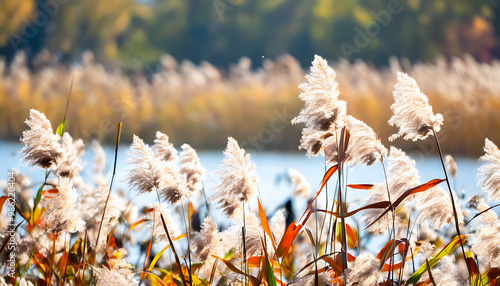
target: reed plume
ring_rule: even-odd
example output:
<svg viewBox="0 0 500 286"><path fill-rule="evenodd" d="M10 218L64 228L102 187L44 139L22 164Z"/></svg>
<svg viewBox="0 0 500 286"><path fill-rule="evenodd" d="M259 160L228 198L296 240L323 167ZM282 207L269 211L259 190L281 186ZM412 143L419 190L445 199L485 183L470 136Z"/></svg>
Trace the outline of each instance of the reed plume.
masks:
<svg viewBox="0 0 500 286"><path fill-rule="evenodd" d="M175 167L172 163L161 160L162 157L155 157L151 149L138 136L134 135L133 143L130 148L128 160L131 166L128 173L128 180L129 184L139 190L140 193L146 192L157 191L160 196L169 203L175 204L179 202L189 194L186 181L181 176Z"/></svg>
<svg viewBox="0 0 500 286"><path fill-rule="evenodd" d="M188 144L183 144L181 147L183 151L180 156L180 174L184 176L186 180L188 188L191 194L195 193L196 191L200 191L203 187L203 180L206 170L202 166L200 162L199 158L195 149Z"/></svg>
<svg viewBox="0 0 500 286"><path fill-rule="evenodd" d="M425 223L436 230L441 228L446 225L450 224L454 218L454 214L451 197L446 191L439 187L434 187L424 192L417 194L417 202L416 206L419 211L419 219L421 223ZM463 214L460 206L455 203L455 207L457 212L458 223L463 226ZM454 201L457 201L456 195L453 191Z"/></svg>
<svg viewBox="0 0 500 286"><path fill-rule="evenodd" d="M85 227L85 223L81 218L78 212L77 203L77 193L72 184L71 179L62 177L60 180L59 186L56 191L47 193L43 196L40 202L45 209L41 217L41 220L46 223L49 228L49 231L55 233L72 233L82 231Z"/></svg>
<svg viewBox="0 0 500 286"><path fill-rule="evenodd" d="M446 155L445 158L445 164L446 168L453 178L456 178L458 174L458 167L454 159L451 155Z"/></svg>
<svg viewBox="0 0 500 286"><path fill-rule="evenodd" d="M298 171L294 169L289 169L288 172L290 179L293 184L294 188L293 192L293 196L301 196L306 199L309 199L311 194L311 187L309 183L305 177Z"/></svg>
<svg viewBox="0 0 500 286"><path fill-rule="evenodd" d="M487 161L487 164L482 165L479 169L479 185L488 195L490 199L500 200L500 151L496 145L491 141L489 139L485 139L485 143L484 148L485 154L479 159L483 161Z"/></svg>
<svg viewBox="0 0 500 286"><path fill-rule="evenodd" d="M97 140L93 140L91 144L91 146L92 150L95 155L94 164L93 166L95 175L95 179L98 184L100 184L98 183L104 184L105 180L103 173L106 166L106 155L104 150L101 145Z"/></svg>
<svg viewBox="0 0 500 286"><path fill-rule="evenodd" d="M429 105L427 96L421 93L416 81L405 73L398 72L397 77L397 83L393 92L393 96L395 101L390 107L393 112L393 116L388 121L391 126L397 126L399 129L398 133L389 137L389 140L392 141L399 137L404 136L405 141L410 139L414 141L426 139L430 135L432 135L432 129L436 132L440 131L443 120L443 116L439 113L434 116L431 105Z"/></svg>
<svg viewBox="0 0 500 286"><path fill-rule="evenodd" d="M127 286L137 285L138 282L134 280L132 270L133 266L127 263L124 258L127 252L123 249L118 249L108 261L107 265L100 268L96 268L94 269L97 275L97 286L112 286L116 285Z"/></svg>
<svg viewBox="0 0 500 286"><path fill-rule="evenodd" d="M224 152L223 166L224 170L217 172L221 182L215 187L219 191L210 199L219 205L221 212L230 217L234 217L241 209L243 203L247 203L256 196L257 192L258 177L256 173L256 168L254 163L250 159L250 154L246 154L245 150L239 147L238 142L229 136L226 149Z"/></svg>
<svg viewBox="0 0 500 286"><path fill-rule="evenodd" d="M348 276L347 277L348 285L376 285L383 280L383 277L379 267L381 261L374 255L370 253L365 253L358 256L353 262L349 262L349 266L344 275Z"/></svg>
<svg viewBox="0 0 500 286"><path fill-rule="evenodd" d="M417 186L420 182L420 178L417 170L415 167L415 162L410 158L401 150L391 146L390 150L389 163L387 173L387 183L377 183L371 188L367 202L369 204L389 200L389 195L394 200L402 195L406 191L411 188ZM361 219L368 225L373 224L369 229L371 232L382 233L386 231L392 224L392 209L376 222L372 223L383 213L384 209L370 209L363 212ZM395 218L395 224L400 224L400 219L397 215ZM406 199L406 202L410 200L416 196L411 196ZM389 189L389 194L387 194L387 188ZM403 212L403 209L398 210Z"/></svg>
<svg viewBox="0 0 500 286"><path fill-rule="evenodd" d="M118 195L112 194L109 198L106 208L104 220L109 226L111 228L117 225L119 221L118 221L126 207L126 201ZM90 210L91 215L97 223L101 223L102 216L109 191L109 187L105 185L99 185L97 190L94 196L96 201L90 206Z"/></svg>
<svg viewBox="0 0 500 286"><path fill-rule="evenodd" d="M161 180L161 174L163 167L161 161L157 160L148 146L138 136L134 135L132 144L131 145L128 154L127 162L131 165L128 174L128 182L131 186L136 188L140 193L145 192L150 192L160 188Z"/></svg>
<svg viewBox="0 0 500 286"><path fill-rule="evenodd" d="M30 165L39 167L43 169L52 169L56 168L58 162L63 155L63 151L59 143L60 139L60 136L54 133L50 122L42 112L32 109L30 111L30 118L25 121L30 129L23 131L23 134L20 140L26 146L21 150L22 156L22 160Z"/></svg>
<svg viewBox="0 0 500 286"><path fill-rule="evenodd" d="M150 229L155 239L160 241L169 242L167 235L164 228L163 223L161 219L161 213L163 215L169 234L172 239L180 235L179 229L176 223L172 220L172 216L167 208L163 208L159 203L155 203L149 211L144 217L152 222Z"/></svg>
<svg viewBox="0 0 500 286"><path fill-rule="evenodd" d="M324 144L324 140L332 135L330 131L338 127L345 126L346 116L346 102L338 99L339 95L338 84L335 79L335 73L333 69L329 67L327 61L315 54L309 74L306 76L307 82L298 86L302 91L299 97L305 102L305 106L301 111L299 115L292 120L292 124L304 123L307 126L303 129L301 142L299 149L306 150L309 156L315 156L322 152Z"/></svg>
<svg viewBox="0 0 500 286"><path fill-rule="evenodd" d="M61 143L62 155L60 159L58 160L56 174L62 177L67 177L71 179L78 177L80 172L83 168L80 162L82 157L85 152L85 146L82 139L74 140L69 133L65 132L62 137Z"/></svg>
<svg viewBox="0 0 500 286"><path fill-rule="evenodd" d="M158 157L162 160L168 162L172 162L176 160L177 156L177 151L174 146L170 141L169 143L169 137L165 134L157 130L156 134L156 138L153 143L155 143L153 148L156 155Z"/></svg>
<svg viewBox="0 0 500 286"><path fill-rule="evenodd" d="M387 155L388 151L378 137L371 127L370 127L362 121L355 118L349 115L346 120L347 124L347 129L350 133L350 137L348 147L346 151L347 159L344 161L349 163L353 166L357 164L363 164L369 166L373 164L378 160L382 160L383 157ZM338 150L337 141L331 136L327 141L325 148L325 155L328 161L333 164L337 164L338 156L337 154ZM339 133L336 138L339 138Z"/></svg>

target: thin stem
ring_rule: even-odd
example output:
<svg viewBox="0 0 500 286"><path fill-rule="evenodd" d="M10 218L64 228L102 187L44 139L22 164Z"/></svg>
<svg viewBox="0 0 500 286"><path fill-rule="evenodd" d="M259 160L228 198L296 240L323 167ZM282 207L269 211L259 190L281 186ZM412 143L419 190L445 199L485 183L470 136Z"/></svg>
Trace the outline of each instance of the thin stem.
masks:
<svg viewBox="0 0 500 286"><path fill-rule="evenodd" d="M393 238L392 236L393 241L392 248L392 254L394 254L396 238L396 236L395 231L396 233L395 224L395 210L391 199L389 187L388 182L387 174L384 162L382 157L381 161L383 168L386 184L387 193L389 202L391 206L392 218L392 230ZM390 279L392 274L392 277L394 277L393 270L393 264L394 262L393 255L391 255L390 262L391 270L388 277Z"/></svg>
<svg viewBox="0 0 500 286"><path fill-rule="evenodd" d="M186 218L184 205L182 201L181 200L182 218L183 216L184 225L186 229L187 241L187 247L188 247L187 251L187 255L189 263L188 267L189 271L190 281L190 285L192 285L191 262L190 247L190 240L189 242L190 236L190 231L191 227L189 213L189 202L188 205L188 213L187 220L188 222L186 224Z"/></svg>
<svg viewBox="0 0 500 286"><path fill-rule="evenodd" d="M206 212L205 217L209 216L209 206L205 190L203 182L202 183L202 191L203 195L206 208Z"/></svg>
<svg viewBox="0 0 500 286"><path fill-rule="evenodd" d="M242 229L243 247L243 253L244 271L245 273L244 278L245 284L243 285L247 285L247 276L248 274L247 269L248 269L247 265L246 246L246 228L245 209L245 201L243 201L243 225Z"/></svg>
<svg viewBox="0 0 500 286"><path fill-rule="evenodd" d="M449 191L451 199L452 207L454 215L456 231L459 238L460 243L463 256L465 261L467 261L463 242L461 237L459 223L456 209L452 190L449 181L441 149L438 138L436 132L432 129L436 143L437 144L441 162L446 181ZM471 275L471 269L470 271L469 266L467 263L467 267L469 274L469 278Z"/></svg>
<svg viewBox="0 0 500 286"><path fill-rule="evenodd" d="M100 223L97 235L94 253L94 264L96 260L96 258L95 260L97 253L99 240L102 227L102 225L104 222L105 215L108 203L111 193L114 180L116 173L117 158L119 145L120 138L121 134L122 122L118 123L117 138L115 150L114 163L113 171L112 175L109 189L106 201L104 206L103 213L101 217L101 223Z"/></svg>
<svg viewBox="0 0 500 286"><path fill-rule="evenodd" d="M347 261L348 257L347 252L347 238L346 234L345 217L344 203L342 197L341 185L342 179L341 180L342 167L342 163L339 163L337 173L338 171L338 175L339 183L338 187L339 193L338 191L338 196L340 207L341 224L342 232L342 241L343 253L342 251L343 256L342 263L343 271L345 274L345 272L347 268ZM342 275L344 276L344 285L347 285L347 279L346 275Z"/></svg>

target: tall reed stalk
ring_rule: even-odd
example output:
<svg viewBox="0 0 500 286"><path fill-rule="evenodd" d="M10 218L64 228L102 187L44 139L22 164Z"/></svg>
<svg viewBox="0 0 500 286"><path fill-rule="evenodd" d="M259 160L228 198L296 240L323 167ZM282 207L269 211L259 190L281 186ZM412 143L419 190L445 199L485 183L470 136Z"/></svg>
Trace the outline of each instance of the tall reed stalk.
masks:
<svg viewBox="0 0 500 286"><path fill-rule="evenodd" d="M455 227L457 234L459 238L461 248L463 257L464 257L464 261L467 262L467 257L465 252L464 245L463 241L461 237L459 222L453 194L450 184L445 165L441 148L436 132L432 129L433 134L438 148L441 163L448 189L450 194L453 212L455 223ZM471 271L469 264L467 264L467 267L470 278L472 274Z"/></svg>

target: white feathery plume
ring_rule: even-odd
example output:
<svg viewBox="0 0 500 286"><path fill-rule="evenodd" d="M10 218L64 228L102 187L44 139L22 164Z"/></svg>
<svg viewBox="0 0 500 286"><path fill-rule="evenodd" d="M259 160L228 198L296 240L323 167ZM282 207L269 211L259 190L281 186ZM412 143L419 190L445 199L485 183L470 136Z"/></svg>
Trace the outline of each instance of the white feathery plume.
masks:
<svg viewBox="0 0 500 286"><path fill-rule="evenodd" d="M62 150L59 143L60 136L54 133L50 122L42 112L32 109L30 111L30 118L25 121L29 128L31 129L23 131L23 137L19 140L26 145L21 150L23 161L32 165L37 166L43 169L51 169L56 167L57 162L62 155Z"/></svg>
<svg viewBox="0 0 500 286"><path fill-rule="evenodd" d="M160 184L161 178L162 165L160 161L155 159L148 145L145 144L142 139L134 134L133 137L133 142L128 153L127 163L130 163L130 168L128 174L128 183L132 186L138 189L139 192L149 192L154 191L155 188L158 189Z"/></svg>
<svg viewBox="0 0 500 286"><path fill-rule="evenodd" d="M349 162L353 165L358 163L362 164L371 165L378 160L382 160L383 157L387 155L388 151L371 127L370 127L362 121L348 115L347 120L347 129L350 133L350 138L347 151L349 158Z"/></svg>
<svg viewBox="0 0 500 286"><path fill-rule="evenodd" d="M366 226L372 224L368 229L369 232L376 233L384 233L388 228L392 226L392 210L389 211L382 217L375 222L374 222L386 209L368 209L362 212L361 220L365 222ZM387 192L387 188L385 182L383 183L377 183L371 188L369 192L369 196L367 200L367 204L371 204L389 200ZM395 219L398 219L397 215Z"/></svg>
<svg viewBox="0 0 500 286"><path fill-rule="evenodd" d="M421 92L415 80L406 74L398 71L397 78L397 83L393 92L393 96L395 101L391 106L394 115L389 119L389 125L399 127L399 132L389 137L389 140L392 141L399 137L404 136L405 141L411 139L414 141L426 139L431 134L433 129L436 132L440 131L443 120L442 114L433 114L432 107L429 105L427 96Z"/></svg>
<svg viewBox="0 0 500 286"><path fill-rule="evenodd" d="M467 206L476 209L481 215L475 219L474 223L475 229L479 229L483 224L490 225L500 225L500 220L498 216L493 209L486 211L489 207L484 201L483 199L477 196L473 196L469 201Z"/></svg>
<svg viewBox="0 0 500 286"><path fill-rule="evenodd" d="M27 280L24 277L19 280L19 284L17 285L22 286L34 286L34 285L31 281Z"/></svg>
<svg viewBox="0 0 500 286"><path fill-rule="evenodd" d="M202 265L198 271L200 277L209 277L216 259L212 255L219 257L223 257L231 248L225 248L227 245L225 238L219 231L217 225L210 217L206 217L203 222L201 227L201 231L195 235L191 243L191 251L194 260L200 262Z"/></svg>
<svg viewBox="0 0 500 286"><path fill-rule="evenodd" d="M421 258L424 261L431 258L435 251L435 245L430 243L426 241L422 241L420 244L420 246L418 248L418 254Z"/></svg>
<svg viewBox="0 0 500 286"><path fill-rule="evenodd" d="M347 157L346 163L347 161L353 166L359 163L369 166L386 156L388 152L387 148L383 145L378 137L371 127L370 127L362 121L351 116L347 116L347 129L350 133L350 137L347 150L346 149ZM338 149L335 137L329 137L325 149L325 156L330 163L336 164L338 160L337 155Z"/></svg>
<svg viewBox="0 0 500 286"><path fill-rule="evenodd" d="M472 246L471 251L479 257L479 261L488 266L488 268L493 267L500 267L500 219L494 210L485 211L490 207L485 204L483 199L474 196L469 203L470 206L474 208L479 212L483 212L480 216L475 219L473 226L474 231L470 236L470 243Z"/></svg>
<svg viewBox="0 0 500 286"><path fill-rule="evenodd" d="M191 251L193 254L193 258L201 263L205 263L209 260L215 260L211 256L212 254L219 255L220 251L220 242L222 238L219 232L217 225L210 217L206 217L202 223L201 230L193 239L191 246L192 247ZM211 265L214 263L208 263Z"/></svg>
<svg viewBox="0 0 500 286"><path fill-rule="evenodd" d="M298 171L293 169L289 169L288 173L292 182L294 186L293 196L301 196L305 198L305 199L309 199L311 195L311 187L309 183L305 177Z"/></svg>
<svg viewBox="0 0 500 286"><path fill-rule="evenodd" d="M454 256L448 255L440 259L438 265L432 268L431 272L435 281L436 285L451 286L458 286L469 285L468 280L467 273L467 269L459 269L460 263L456 263ZM425 281L429 279L428 273L426 272L422 276L420 280Z"/></svg>
<svg viewBox="0 0 500 286"><path fill-rule="evenodd" d="M73 187L70 179L62 177L60 180L60 185L55 193L48 193L43 196L40 202L45 209L40 219L49 226L49 230L54 233L72 233L82 231L85 227L85 223L81 218L78 212L77 203L77 192Z"/></svg>
<svg viewBox="0 0 500 286"><path fill-rule="evenodd" d="M92 150L95 155L94 164L94 170L96 178L97 183L104 183L105 180L103 174L106 164L106 155L104 150L100 143L96 140L92 140L91 146Z"/></svg>
<svg viewBox="0 0 500 286"><path fill-rule="evenodd" d="M149 192L157 190L162 198L170 203L175 204L184 198L189 194L186 182L181 176L172 163L168 163L154 156L150 148L138 136L134 135L132 144L130 150L128 160L131 166L128 175L128 181L130 185L136 188L141 192Z"/></svg>
<svg viewBox="0 0 500 286"><path fill-rule="evenodd" d="M162 241L169 242L168 238L165 231L161 217L162 213L170 236L172 240L173 239L179 236L180 232L177 225L172 219L170 212L166 208L162 208L158 203L155 203L151 211L147 214L146 214L145 218L151 220L152 224L150 228L153 233L155 239Z"/></svg>
<svg viewBox="0 0 500 286"><path fill-rule="evenodd" d="M427 224L434 229L437 230L454 221L454 214L452 206L451 198L448 192L437 186L423 192L416 194L417 200L416 206L419 211L419 215L418 217L421 222ZM461 209L459 205L455 203L459 225L463 225L464 217ZM458 200L455 193L453 191L454 201Z"/></svg>
<svg viewBox="0 0 500 286"><path fill-rule="evenodd" d="M453 178L456 178L458 173L458 167L454 159L451 155L446 155L445 158L445 164L446 168Z"/></svg>
<svg viewBox="0 0 500 286"><path fill-rule="evenodd" d="M108 261L109 268L105 266L101 268L94 268L97 275L97 286L113 286L117 285L124 286L130 286L137 285L137 281L133 280L133 274L132 270L133 266L125 261L124 256L126 255L126 251L123 249L118 249Z"/></svg>
<svg viewBox="0 0 500 286"><path fill-rule="evenodd" d="M329 67L327 61L315 54L309 74L306 76L307 82L300 85L299 87L302 91L299 97L306 103L298 116L292 120L292 124L305 123L306 127L303 129L300 149L306 150L308 155L313 156L319 154L322 150L322 146L326 138L322 139L326 134L331 134L327 131L335 129L335 127L341 127L345 126L346 114L346 102L338 99L339 93L338 88L338 84L335 79L335 73L333 69Z"/></svg>
<svg viewBox="0 0 500 286"><path fill-rule="evenodd" d="M262 244L264 231L261 226L259 219L252 213L248 213L246 218L245 233L245 242L247 258L248 257L254 256L262 254L263 248ZM242 244L242 231L243 223L239 222L229 227L226 231L222 232L223 240L227 242L226 249L231 249L232 247L241 260L243 257L243 252L240 248ZM272 245L270 241L266 235L267 249L268 253L272 249Z"/></svg>
<svg viewBox="0 0 500 286"><path fill-rule="evenodd" d="M493 199L500 200L500 151L496 145L491 141L489 139L485 139L485 144L484 148L485 154L480 159L480 160L489 162L483 165L479 168L479 185L488 195L489 199Z"/></svg>
<svg viewBox="0 0 500 286"><path fill-rule="evenodd" d="M356 257L355 261L349 262L346 272L348 285L377 285L382 282L383 276L381 272L379 267L380 261L376 256L370 253L364 253Z"/></svg>
<svg viewBox="0 0 500 286"><path fill-rule="evenodd" d="M161 197L166 201L173 205L177 204L182 200L189 197L191 195L186 181L181 175L173 163L168 163L164 162L160 165L163 166L161 179L159 187L159 192Z"/></svg>
<svg viewBox="0 0 500 286"><path fill-rule="evenodd" d="M199 158L195 149L188 144L183 144L181 147L183 151L180 156L180 173L185 176L190 195L197 191L200 191L203 187L203 181L206 170L202 167Z"/></svg>
<svg viewBox="0 0 500 286"><path fill-rule="evenodd" d="M157 130L156 134L156 138L153 143L155 143L153 148L156 155L158 157L162 160L168 162L174 162L177 156L177 151L174 146L170 141L169 143L169 137L165 134Z"/></svg>
<svg viewBox="0 0 500 286"><path fill-rule="evenodd" d="M106 199L107 201L109 191L109 187L105 185L100 185L97 191L94 195L95 197L95 201L90 207L91 215L97 223L101 222L103 212L106 205L106 210L104 220L110 228L118 224L120 217L126 206L126 201L119 196L114 194L110 195L107 205L106 204Z"/></svg>
<svg viewBox="0 0 500 286"><path fill-rule="evenodd" d="M210 276L216 260L213 256L222 257L229 251L231 250L231 247L227 248L228 244L225 237L220 233L216 223L209 217L206 217L201 226L201 231L195 235L191 243L191 251L194 260L202 264L198 271L199 277L208 277ZM220 271L222 270L223 266L219 264L218 269Z"/></svg>
<svg viewBox="0 0 500 286"><path fill-rule="evenodd" d="M410 158L401 150L392 146L390 149L389 163L387 173L387 183L377 183L370 189L369 193L370 195L367 200L367 204L370 204L389 200L389 194L386 192L388 187L391 198L392 203L393 202L409 189L420 184L420 178L417 170L415 167L415 162ZM369 228L369 231L377 233L384 233L392 223L392 211L389 211ZM384 212L384 209L369 209L363 212L362 219L368 225L370 224ZM395 224L400 224L400 220L399 216L396 216ZM406 202L415 195L405 198L405 202Z"/></svg>
<svg viewBox="0 0 500 286"><path fill-rule="evenodd" d="M500 224L492 224L484 225L477 229L476 232L470 235L470 244L473 245L471 249L473 253L479 257L479 261L489 266L488 268L493 267L500 267Z"/></svg>
<svg viewBox="0 0 500 286"><path fill-rule="evenodd" d="M389 190L391 194L391 199L394 200L401 196L404 192L411 188L418 186L420 183L420 177L414 160L407 156L405 152L400 149L391 146L390 149L389 163L387 173L388 171L388 176Z"/></svg>
<svg viewBox="0 0 500 286"><path fill-rule="evenodd" d="M332 280L330 273L324 271L318 274L318 280L316 285L315 276L316 275L306 275L298 277L296 277L290 281L287 285L308 286L331 286L334 284L330 281Z"/></svg>
<svg viewBox="0 0 500 286"><path fill-rule="evenodd" d="M57 161L57 166L56 175L63 177L74 178L78 177L80 172L83 168L80 161L85 151L85 146L82 139L74 140L69 133L65 132L62 137L61 144L62 151L63 151L61 159Z"/></svg>
<svg viewBox="0 0 500 286"><path fill-rule="evenodd" d="M238 142L229 136L226 150L224 152L223 166L225 170L216 172L220 179L220 183L216 187L219 191L210 199L218 204L222 212L229 217L233 217L242 207L242 203L247 203L256 196L257 192L258 178L255 165L250 159L250 154L246 154L245 150L239 147Z"/></svg>

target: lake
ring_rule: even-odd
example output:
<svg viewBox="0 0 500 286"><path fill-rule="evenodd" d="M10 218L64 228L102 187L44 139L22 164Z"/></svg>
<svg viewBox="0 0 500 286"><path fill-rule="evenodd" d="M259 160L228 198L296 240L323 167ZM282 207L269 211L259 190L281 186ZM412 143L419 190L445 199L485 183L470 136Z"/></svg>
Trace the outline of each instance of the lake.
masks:
<svg viewBox="0 0 500 286"><path fill-rule="evenodd" d="M251 158L256 164L259 177L259 191L263 206L268 210L272 211L288 200L293 190L293 186L284 176L289 168L295 169L302 173L308 180L312 187L313 191L318 189L325 171L322 157L308 157L303 153L292 153L263 152L252 154ZM29 175L32 183L39 183L43 180L44 172L36 168L31 168L21 163L19 150L23 147L20 143L0 141L0 180L6 179L8 170L14 168L25 174ZM458 166L458 179L452 182L452 186L459 190L464 189L467 197L474 195L480 191L477 185L477 172L480 162L473 158L455 158ZM220 170L223 157L222 151L199 151L200 162L207 171L204 183L208 197L215 193L214 188L218 181L215 171ZM369 167L357 166L349 169L347 173L348 183L371 183L383 181L383 168L379 163ZM424 158L420 157L415 163L420 173L421 181L425 182L435 178L444 178L440 162L438 157L430 157ZM128 145L122 144L118 154L118 159L116 181L116 186L127 191L130 198L134 197L136 192L129 189L124 181L126 177L126 153L128 149ZM89 148L83 157L87 165L82 173L83 179L92 177L92 165L94 158L93 152ZM115 150L111 147L104 147L107 157L107 164L106 173L109 181L111 175L111 167ZM353 190L349 195L349 201L360 201L366 196L367 192L362 190ZM299 212L303 211L306 205L305 200L295 199L295 209ZM142 198L138 203L142 205L155 198ZM333 178L331 188L335 187Z"/></svg>

